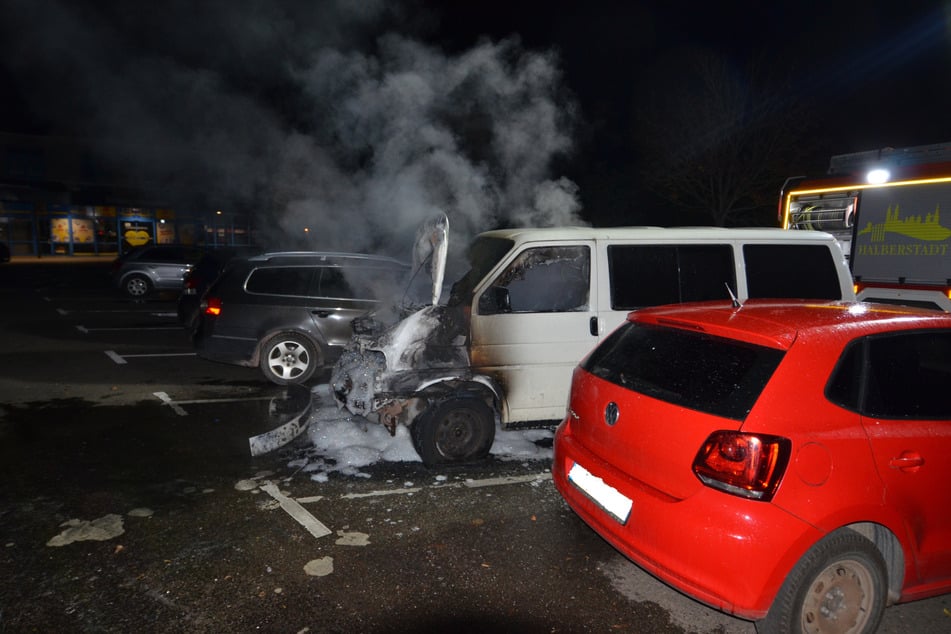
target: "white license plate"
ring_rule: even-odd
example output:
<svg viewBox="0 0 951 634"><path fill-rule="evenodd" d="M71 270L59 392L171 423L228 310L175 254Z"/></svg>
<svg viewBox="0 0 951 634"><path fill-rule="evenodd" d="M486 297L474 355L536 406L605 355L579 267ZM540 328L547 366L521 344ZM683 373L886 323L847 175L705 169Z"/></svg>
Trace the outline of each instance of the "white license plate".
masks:
<svg viewBox="0 0 951 634"><path fill-rule="evenodd" d="M592 474L579 464L574 463L568 473L568 479L603 509L620 523L625 524L629 517L632 507L633 501L614 488L608 485L600 478Z"/></svg>

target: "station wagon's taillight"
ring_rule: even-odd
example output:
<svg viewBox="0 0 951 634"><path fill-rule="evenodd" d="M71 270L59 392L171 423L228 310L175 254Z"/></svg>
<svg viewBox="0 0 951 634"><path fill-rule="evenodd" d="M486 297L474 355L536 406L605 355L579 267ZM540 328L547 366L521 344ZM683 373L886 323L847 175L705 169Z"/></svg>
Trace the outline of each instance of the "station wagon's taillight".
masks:
<svg viewBox="0 0 951 634"><path fill-rule="evenodd" d="M734 431L717 431L710 435L701 448L693 463L693 470L703 483L711 487L739 496L762 501L769 501L776 491L787 466L792 445L788 439L776 436L745 433Z"/></svg>
<svg viewBox="0 0 951 634"><path fill-rule="evenodd" d="M204 314L209 315L216 316L220 314L221 310L221 302L220 298L214 297L210 297L204 302Z"/></svg>

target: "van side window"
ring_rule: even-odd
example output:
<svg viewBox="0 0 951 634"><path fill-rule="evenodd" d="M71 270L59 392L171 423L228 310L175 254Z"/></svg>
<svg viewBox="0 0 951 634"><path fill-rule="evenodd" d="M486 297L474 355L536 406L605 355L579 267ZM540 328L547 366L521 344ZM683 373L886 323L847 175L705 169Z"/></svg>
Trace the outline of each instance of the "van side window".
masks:
<svg viewBox="0 0 951 634"><path fill-rule="evenodd" d="M553 246L526 249L501 273L483 297L506 298L492 302L479 301L482 314L548 312L575 312L588 310L590 281L590 249L586 246Z"/></svg>
<svg viewBox="0 0 951 634"><path fill-rule="evenodd" d="M612 310L632 310L643 307L675 303L729 298L726 284L736 293L735 271L732 248L728 244L718 245L609 245L607 253L610 271Z"/></svg>
<svg viewBox="0 0 951 634"><path fill-rule="evenodd" d="M743 251L746 267L748 294L749 298L793 298L838 300L842 298L836 266L830 248L820 244L807 245L793 244L744 244Z"/></svg>

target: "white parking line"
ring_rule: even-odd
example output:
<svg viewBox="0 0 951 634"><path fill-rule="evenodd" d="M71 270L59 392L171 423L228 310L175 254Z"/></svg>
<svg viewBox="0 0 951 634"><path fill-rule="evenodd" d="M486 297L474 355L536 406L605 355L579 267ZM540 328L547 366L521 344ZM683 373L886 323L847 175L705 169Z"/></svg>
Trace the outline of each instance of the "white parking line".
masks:
<svg viewBox="0 0 951 634"><path fill-rule="evenodd" d="M481 480L467 480L463 482L427 487L414 487L373 491L366 493L350 493L341 495L338 499L352 499L417 493L425 489L436 489L466 487L473 488L500 486L519 483L539 482L551 479L551 473L547 471L535 474L489 478ZM324 496L319 495L295 499L283 494L273 482L266 480L257 486L279 503L280 507L312 534L316 539L333 533L330 529L301 505L304 503L313 503L326 499Z"/></svg>
<svg viewBox="0 0 951 634"><path fill-rule="evenodd" d="M175 401L180 405L198 404L219 403L231 402L252 401L272 400L275 396L261 396L259 397L240 397L228 398L206 399L198 399Z"/></svg>
<svg viewBox="0 0 951 634"><path fill-rule="evenodd" d="M255 401L269 400L275 397L270 396L250 397L217 398L219 399L198 399L177 401L173 399L165 392L156 392L152 394L160 399L164 404L168 405L180 416L188 416L188 412L181 407L183 405L217 403Z"/></svg>
<svg viewBox="0 0 951 634"><path fill-rule="evenodd" d="M87 328L82 325L76 325L76 329L83 334L87 334L91 332L118 331L132 331L155 330L185 330L180 326L167 326L145 327L115 327L93 328Z"/></svg>
<svg viewBox="0 0 951 634"><path fill-rule="evenodd" d="M270 496L280 504L281 508L306 529L316 538L319 538L331 534L332 531L305 509L295 500L282 494L276 485L271 482L266 482L261 484L259 488Z"/></svg>
<svg viewBox="0 0 951 634"><path fill-rule="evenodd" d="M518 476L509 476L474 480L470 479L462 482L436 485L426 488L430 489L457 488L461 487L474 488L501 486L512 484L538 482L552 479L550 471L541 473ZM423 490L423 487L411 487L398 489L378 490L363 493L350 493L341 495L339 499L352 499L416 493Z"/></svg>
<svg viewBox="0 0 951 634"><path fill-rule="evenodd" d="M177 312L156 312L151 310L133 309L114 309L100 310L78 309L67 309L57 308L56 311L62 315L67 315L76 313L89 314L126 314L130 313L137 314L145 314L158 317L178 317Z"/></svg>
<svg viewBox="0 0 951 634"><path fill-rule="evenodd" d="M461 485L470 488L475 488L505 485L546 480L551 480L551 472L543 472L538 474L519 476L509 476L479 480L466 480Z"/></svg>
<svg viewBox="0 0 951 634"><path fill-rule="evenodd" d="M196 356L196 353L152 353L132 354L120 355L114 351L110 350L107 350L103 352L117 364L125 364L127 363L126 359L133 358L162 357L171 357Z"/></svg>
<svg viewBox="0 0 951 634"><path fill-rule="evenodd" d="M421 486L420 487L407 488L384 490L377 490L364 493L350 493L339 496L342 499L354 499L392 495L398 495L413 494L422 490ZM447 485L451 487L455 485Z"/></svg>
<svg viewBox="0 0 951 634"><path fill-rule="evenodd" d="M188 414L185 410L180 407L164 392L156 392L152 394L157 397L172 408L173 411L180 416L187 416Z"/></svg>

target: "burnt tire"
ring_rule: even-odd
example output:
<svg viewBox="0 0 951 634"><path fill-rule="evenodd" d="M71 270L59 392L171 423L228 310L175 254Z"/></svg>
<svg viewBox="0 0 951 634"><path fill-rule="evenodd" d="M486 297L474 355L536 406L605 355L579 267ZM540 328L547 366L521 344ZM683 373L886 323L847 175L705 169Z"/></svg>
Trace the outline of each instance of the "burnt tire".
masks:
<svg viewBox="0 0 951 634"><path fill-rule="evenodd" d="M755 625L759 634L798 634L802 632L813 634L871 634L877 630L884 612L887 592L887 570L881 554L871 541L850 529L840 529L825 537L803 556L786 578L766 617Z"/></svg>
<svg viewBox="0 0 951 634"><path fill-rule="evenodd" d="M123 282L123 289L128 297L136 299L140 299L149 295L152 291L152 285L150 280L147 276L139 274L134 274L127 277Z"/></svg>
<svg viewBox="0 0 951 634"><path fill-rule="evenodd" d="M417 417L410 428L413 445L423 462L428 467L446 464L473 462L483 460L488 454L495 437L495 418L493 410L481 399L469 397L452 398L436 403Z"/></svg>
<svg viewBox="0 0 951 634"><path fill-rule="evenodd" d="M262 345L259 366L264 376L271 382L279 385L298 384L306 382L321 364L315 345L307 337L294 333L281 333L271 337Z"/></svg>

